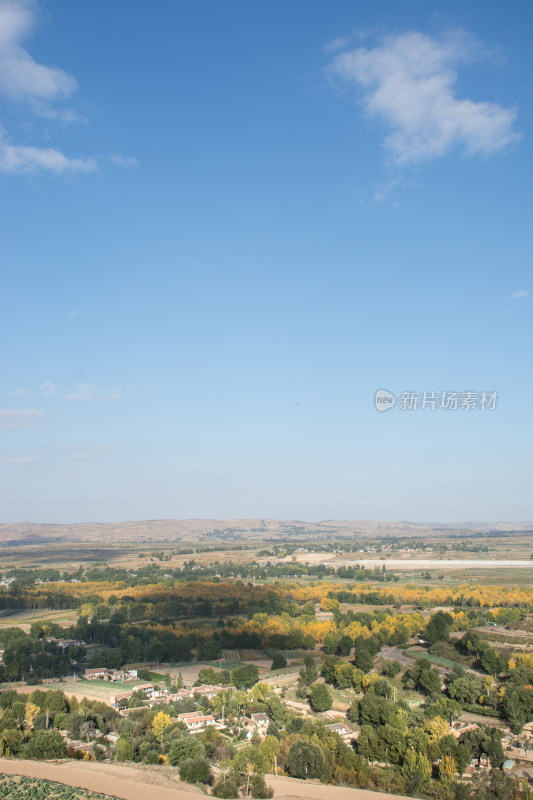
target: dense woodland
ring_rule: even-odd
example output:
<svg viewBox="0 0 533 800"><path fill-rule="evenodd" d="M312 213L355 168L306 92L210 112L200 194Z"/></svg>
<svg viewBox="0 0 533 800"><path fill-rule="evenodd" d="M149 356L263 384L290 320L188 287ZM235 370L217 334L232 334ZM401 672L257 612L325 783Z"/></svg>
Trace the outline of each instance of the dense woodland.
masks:
<svg viewBox="0 0 533 800"><path fill-rule="evenodd" d="M284 775L432 798L511 798L520 795L520 787L500 769L504 761L500 730L489 725L455 737L449 727L466 710L506 722L518 738L533 715L533 655L514 652L511 645L492 646L480 631L489 624L516 626L533 608L533 589L483 586L437 587L391 584L386 587L319 581L305 585L295 582L255 584L242 580L181 580L172 576L154 582L153 566L138 571L139 582L133 585L118 571L97 566L78 582L33 583L18 579L0 596L4 604L16 603L18 608L76 608L78 621L69 627L34 621L28 634L15 627L2 630L3 658L0 677L6 687L0 696L0 755L37 758L80 757L178 766L182 780L209 785L218 797L269 796L263 776L275 768ZM115 668L142 662L155 665L217 662L224 650L256 650L273 653L273 670L286 667L283 651L305 652L295 694L315 713L308 717L290 708L271 687L259 681L258 668L246 665L220 674L206 666L200 680L225 686L211 701L199 696L145 707L139 692L120 704L127 714L98 701L67 699L60 691L37 688L41 680L83 671L88 666ZM353 697L347 716L360 732L352 745L328 728L320 715L332 708L334 691L348 691ZM196 710L224 717L224 729L210 727L193 737L176 715ZM266 713L270 721L266 735L249 742L238 720L253 713ZM379 658L383 648L403 649L417 637L425 643L418 656L407 664ZM472 760L487 757L489 768L467 785L459 778ZM22 696L8 688L10 681L37 685L33 694ZM413 693L421 699L415 705L396 697L397 690ZM76 644L60 648L58 637L75 640ZM437 670L441 663L452 665L445 674Z"/></svg>

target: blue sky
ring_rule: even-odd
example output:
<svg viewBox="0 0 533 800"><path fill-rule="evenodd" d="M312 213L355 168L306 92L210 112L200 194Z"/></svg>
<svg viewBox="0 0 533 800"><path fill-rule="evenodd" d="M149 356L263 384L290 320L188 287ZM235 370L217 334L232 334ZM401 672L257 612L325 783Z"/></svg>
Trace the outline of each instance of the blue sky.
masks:
<svg viewBox="0 0 533 800"><path fill-rule="evenodd" d="M270 517L306 519L531 520L532 449L531 312L531 4L517 0L509 3L345 2L105 2L77 3L0 0L0 154L2 309L2 378L0 382L0 520L49 522L198 517ZM476 411L420 408L423 392L478 392ZM378 414L373 396L383 388L397 397L395 408ZM401 392L419 392L417 410L402 409ZM479 408L482 391L499 393L495 410Z"/></svg>

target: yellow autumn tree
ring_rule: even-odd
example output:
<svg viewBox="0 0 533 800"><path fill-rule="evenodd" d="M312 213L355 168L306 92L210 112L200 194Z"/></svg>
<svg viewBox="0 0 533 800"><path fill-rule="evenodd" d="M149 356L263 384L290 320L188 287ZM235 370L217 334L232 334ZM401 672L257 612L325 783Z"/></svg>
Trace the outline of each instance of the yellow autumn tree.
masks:
<svg viewBox="0 0 533 800"><path fill-rule="evenodd" d="M162 711L159 711L155 716L152 723L152 731L155 739L161 744L165 730L171 725L171 719L169 715Z"/></svg>
<svg viewBox="0 0 533 800"><path fill-rule="evenodd" d="M450 729L447 721L439 716L437 716L427 722L425 727L429 735L430 742L438 741L448 734Z"/></svg>
<svg viewBox="0 0 533 800"><path fill-rule="evenodd" d="M24 721L25 727L29 729L33 729L34 721L36 717L40 712L40 707L28 701L25 706L25 712Z"/></svg>
<svg viewBox="0 0 533 800"><path fill-rule="evenodd" d="M443 757L439 766L439 776L441 780L444 784L451 783L454 779L457 769L455 761L452 756L448 755Z"/></svg>

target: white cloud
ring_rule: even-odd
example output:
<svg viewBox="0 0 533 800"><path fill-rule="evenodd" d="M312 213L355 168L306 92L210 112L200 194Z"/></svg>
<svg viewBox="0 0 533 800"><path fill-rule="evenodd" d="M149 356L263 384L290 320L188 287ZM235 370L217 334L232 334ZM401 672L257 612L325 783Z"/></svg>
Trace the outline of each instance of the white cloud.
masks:
<svg viewBox="0 0 533 800"><path fill-rule="evenodd" d="M98 449L102 451L108 452L109 451L113 451L117 448L116 447L115 445L107 444L103 444L105 445L100 445Z"/></svg>
<svg viewBox="0 0 533 800"><path fill-rule="evenodd" d="M30 428L37 425L44 412L42 410L28 409L0 409L0 428L10 428L15 429Z"/></svg>
<svg viewBox="0 0 533 800"><path fill-rule="evenodd" d="M85 400L89 401L112 400L119 400L123 395L119 389L103 389L91 383L82 383L71 392L66 399L71 400Z"/></svg>
<svg viewBox="0 0 533 800"><path fill-rule="evenodd" d="M20 396L24 395L28 393L28 389L25 387L19 387L12 393L16 396Z"/></svg>
<svg viewBox="0 0 533 800"><path fill-rule="evenodd" d="M416 31L385 37L378 46L371 48L363 47L337 54L329 69L331 74L357 86L362 92L362 101L369 115L384 121L392 131L384 143L396 165L418 163L442 156L453 148L460 146L467 155L479 154L488 155L506 147L521 138L511 129L517 113L513 110L491 102L475 102L467 98L459 99L456 95L457 65L479 56L481 48L462 34L456 34L438 39Z"/></svg>
<svg viewBox="0 0 533 800"><path fill-rule="evenodd" d="M39 148L31 146L11 145L5 138L2 130L0 128L0 170L9 173L21 173L42 170L57 174L79 172L89 172L97 169L97 164L93 158L69 158L59 151L51 148Z"/></svg>
<svg viewBox="0 0 533 800"><path fill-rule="evenodd" d="M107 161L112 164L125 168L130 168L134 167L138 165L137 159L133 157L129 158L124 157L117 154L113 154L107 157Z"/></svg>
<svg viewBox="0 0 533 800"><path fill-rule="evenodd" d="M63 103L78 89L75 77L55 65L38 63L22 44L34 32L38 14L38 0L0 0L0 94L13 102L22 104L34 114L66 124L86 120L80 113ZM84 173L96 170L97 164L95 158L72 158L57 149L12 143L0 127L0 171L8 173L26 173L40 170L56 174ZM134 165L135 159L122 159L117 155L115 162L124 167Z"/></svg>
<svg viewBox="0 0 533 800"><path fill-rule="evenodd" d="M324 46L324 52L332 52L343 49L348 46L348 39L344 37L337 37L327 42Z"/></svg>
<svg viewBox="0 0 533 800"><path fill-rule="evenodd" d="M81 452L79 453L71 454L69 457L70 460L90 460L94 458L94 454L86 452Z"/></svg>
<svg viewBox="0 0 533 800"><path fill-rule="evenodd" d="M385 183L380 184L373 187L373 198L376 203L384 201L389 195L397 186L403 182L401 177L395 176L389 180Z"/></svg>
<svg viewBox="0 0 533 800"><path fill-rule="evenodd" d="M35 25L35 16L36 4L30 0L0 0L0 92L14 100L30 103L33 110L46 116L55 116L60 114L49 104L66 99L77 89L77 83L74 77L55 66L46 66L35 61L28 51L21 46L21 42L32 33Z"/></svg>
<svg viewBox="0 0 533 800"><path fill-rule="evenodd" d="M57 390L57 386L48 380L47 382L45 382L39 387L45 397L47 396L51 396L55 395Z"/></svg>
<svg viewBox="0 0 533 800"><path fill-rule="evenodd" d="M19 466L29 465L37 463L37 459L32 457L21 457L19 458L8 458L2 460L2 464L7 465L21 465Z"/></svg>
<svg viewBox="0 0 533 800"><path fill-rule="evenodd" d="M524 298L529 297L529 291L525 290L520 290L513 293L509 296L506 298L506 302L512 301L512 300Z"/></svg>

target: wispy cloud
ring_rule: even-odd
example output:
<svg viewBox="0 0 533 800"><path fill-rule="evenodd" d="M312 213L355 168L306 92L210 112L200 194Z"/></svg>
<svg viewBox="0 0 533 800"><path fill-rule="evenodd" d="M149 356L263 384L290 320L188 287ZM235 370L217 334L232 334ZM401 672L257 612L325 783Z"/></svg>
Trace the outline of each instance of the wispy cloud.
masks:
<svg viewBox="0 0 533 800"><path fill-rule="evenodd" d="M31 465L37 463L37 459L33 457L21 457L19 458L9 458L3 459L1 463L5 465L16 465L20 466Z"/></svg>
<svg viewBox="0 0 533 800"><path fill-rule="evenodd" d="M345 37L337 37L327 42L324 46L324 52L334 52L346 48L348 44L348 39Z"/></svg>
<svg viewBox="0 0 533 800"><path fill-rule="evenodd" d="M110 163L127 169L135 167L139 164L136 158L132 157L129 158L121 156L117 154L113 154L107 157L107 161Z"/></svg>
<svg viewBox="0 0 533 800"><path fill-rule="evenodd" d="M381 202L386 199L395 188L403 182L402 177L397 175L384 183L373 185L373 198L376 203Z"/></svg>
<svg viewBox="0 0 533 800"><path fill-rule="evenodd" d="M122 398L123 394L119 388L115 388L105 389L91 383L83 383L74 389L66 398L68 400L83 400L88 401L117 400Z"/></svg>
<svg viewBox="0 0 533 800"><path fill-rule="evenodd" d="M87 460L91 460L95 457L93 453L85 452L79 452L81 453L76 453L69 455L69 459L71 460L80 461Z"/></svg>
<svg viewBox="0 0 533 800"><path fill-rule="evenodd" d="M329 67L329 74L355 86L361 91L362 102L369 115L386 123L392 132L383 141L395 165L415 164L440 157L459 146L466 155L494 153L518 141L521 136L512 130L517 111L489 102L478 102L456 96L457 66L483 55L481 46L460 32L439 39L414 31L386 37L374 48L361 47L338 54Z"/></svg>
<svg viewBox="0 0 533 800"><path fill-rule="evenodd" d="M56 66L47 66L37 63L26 49L22 48L22 41L34 31L36 18L35 14L36 3L31 0L0 0L0 91L13 100L26 102L31 105L33 110L46 116L55 116L58 112L51 104L68 98L77 90L77 84L75 78Z"/></svg>
<svg viewBox="0 0 533 800"><path fill-rule="evenodd" d="M56 395L57 390L57 386L50 381L46 381L39 387L44 397Z"/></svg>
<svg viewBox="0 0 533 800"><path fill-rule="evenodd" d="M59 151L51 148L40 148L32 146L18 145L11 144L5 137L4 133L0 128L0 169L7 173L21 173L34 172L40 170L57 174L81 172L90 172L97 169L97 162L91 158L69 158Z"/></svg>
<svg viewBox="0 0 533 800"><path fill-rule="evenodd" d="M28 393L28 389L25 387L19 387L13 392L14 396L22 396Z"/></svg>
<svg viewBox="0 0 533 800"><path fill-rule="evenodd" d="M35 427L40 421L44 413L42 410L30 409L0 409L0 428L8 428L19 429Z"/></svg>
<svg viewBox="0 0 533 800"><path fill-rule="evenodd" d="M74 76L55 65L38 63L23 45L34 31L38 17L38 0L0 0L0 94L12 102L23 106L34 115L65 124L87 120L77 111L64 103L77 91L78 85ZM0 127L0 171L14 174L40 171L52 173L56 175L92 172L98 168L97 159L89 157L70 157L57 149L13 142ZM113 155L114 163L124 166L134 166L135 160Z"/></svg>
<svg viewBox="0 0 533 800"><path fill-rule="evenodd" d="M518 299L525 298L529 297L529 291L525 290L518 290L506 298L506 302L512 301Z"/></svg>

